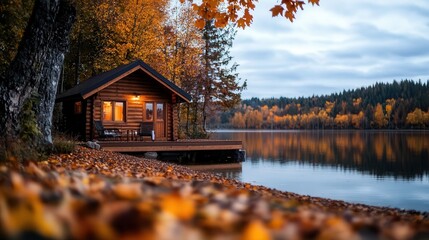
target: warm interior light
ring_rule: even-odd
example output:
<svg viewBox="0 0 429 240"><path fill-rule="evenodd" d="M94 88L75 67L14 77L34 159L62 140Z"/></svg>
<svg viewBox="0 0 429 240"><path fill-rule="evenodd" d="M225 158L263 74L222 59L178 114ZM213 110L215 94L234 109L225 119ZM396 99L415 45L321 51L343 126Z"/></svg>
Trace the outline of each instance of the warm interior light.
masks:
<svg viewBox="0 0 429 240"><path fill-rule="evenodd" d="M134 93L133 100L139 100L140 99L140 95L138 93Z"/></svg>

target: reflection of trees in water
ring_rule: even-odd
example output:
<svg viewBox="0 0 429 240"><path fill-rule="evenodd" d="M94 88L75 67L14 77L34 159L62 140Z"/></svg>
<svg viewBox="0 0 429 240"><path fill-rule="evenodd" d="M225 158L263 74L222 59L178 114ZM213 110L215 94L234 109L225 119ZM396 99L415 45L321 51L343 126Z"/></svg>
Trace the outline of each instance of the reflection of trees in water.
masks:
<svg viewBox="0 0 429 240"><path fill-rule="evenodd" d="M241 139L246 150L247 154L247 159L251 161L268 161L284 163L292 161L298 161L315 165L324 165L335 166L345 169L353 169L378 176L390 176L408 179L429 175L429 133L425 132L400 132L378 131L329 131L302 131L280 132L233 132L233 139Z"/></svg>

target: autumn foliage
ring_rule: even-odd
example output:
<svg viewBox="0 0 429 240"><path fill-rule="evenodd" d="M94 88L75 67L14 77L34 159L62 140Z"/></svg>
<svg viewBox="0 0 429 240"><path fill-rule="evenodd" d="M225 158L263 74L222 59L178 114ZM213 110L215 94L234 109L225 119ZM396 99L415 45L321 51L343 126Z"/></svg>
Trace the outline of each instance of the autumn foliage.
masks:
<svg viewBox="0 0 429 240"><path fill-rule="evenodd" d="M215 26L220 27L226 26L229 22L236 23L238 27L243 28L250 26L253 20L252 11L256 8L255 3L257 0L203 0L199 3L192 3L193 8L197 13L199 17L196 21L195 25L200 29L204 28L205 20L210 19L208 20L215 19ZM292 22L295 18L295 14L300 10L304 9L305 2L300 0L282 0L279 5L275 5L271 10L273 18L280 15L283 16ZM319 0L308 0L311 5L319 4ZM187 0L179 0L183 3ZM187 1L194 2L189 0Z"/></svg>
<svg viewBox="0 0 429 240"><path fill-rule="evenodd" d="M0 238L19 239L25 238L74 239L262 239L358 239L362 238L383 239L409 239L413 237L426 236L429 226L426 214L415 212L408 212L390 208L374 207L288 193L223 178L211 174L195 172L185 167L103 151L78 147L73 153L53 156L46 161L20 166L0 165Z"/></svg>
<svg viewBox="0 0 429 240"><path fill-rule="evenodd" d="M394 81L390 84L379 83L365 88L350 90L325 96L318 96L295 98L277 98L261 99L255 98L243 100L240 106L233 110L224 114L224 118L229 120L223 127L258 129L386 129L415 128L420 129L429 128L429 87L428 83L417 82L406 80L399 82ZM214 127L220 122L212 121Z"/></svg>

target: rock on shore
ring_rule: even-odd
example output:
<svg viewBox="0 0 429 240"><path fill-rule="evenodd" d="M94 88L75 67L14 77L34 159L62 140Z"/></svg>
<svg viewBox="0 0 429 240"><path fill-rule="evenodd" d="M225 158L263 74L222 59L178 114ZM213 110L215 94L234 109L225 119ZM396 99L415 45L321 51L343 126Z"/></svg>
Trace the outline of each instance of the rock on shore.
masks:
<svg viewBox="0 0 429 240"><path fill-rule="evenodd" d="M77 147L72 154L51 156L47 161L29 164L25 166L7 164L0 166L0 238L32 238L37 237L55 239L71 238L128 239L383 239L429 239L429 215L425 213L355 204L288 193L223 178L210 174L193 171L186 167L99 150Z"/></svg>

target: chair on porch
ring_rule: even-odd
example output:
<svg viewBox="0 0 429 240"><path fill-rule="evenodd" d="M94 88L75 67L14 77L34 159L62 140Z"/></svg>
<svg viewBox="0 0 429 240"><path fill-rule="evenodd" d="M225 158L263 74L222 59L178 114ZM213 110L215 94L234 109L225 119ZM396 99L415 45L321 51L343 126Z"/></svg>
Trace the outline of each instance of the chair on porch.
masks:
<svg viewBox="0 0 429 240"><path fill-rule="evenodd" d="M121 133L119 129L117 128L104 128L102 121L94 121L94 125L100 139L116 139L120 140L121 136Z"/></svg>
<svg viewBox="0 0 429 240"><path fill-rule="evenodd" d="M151 139L153 142L155 139L155 135L153 127L153 123L151 122L141 122L138 134L140 137L140 138L144 140L144 136L148 136L152 138Z"/></svg>

